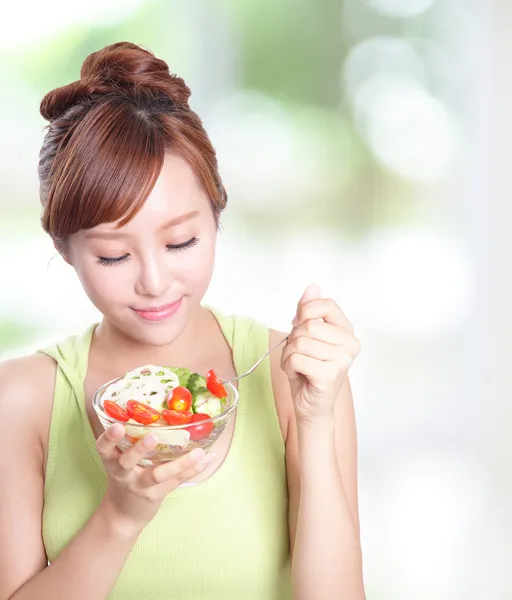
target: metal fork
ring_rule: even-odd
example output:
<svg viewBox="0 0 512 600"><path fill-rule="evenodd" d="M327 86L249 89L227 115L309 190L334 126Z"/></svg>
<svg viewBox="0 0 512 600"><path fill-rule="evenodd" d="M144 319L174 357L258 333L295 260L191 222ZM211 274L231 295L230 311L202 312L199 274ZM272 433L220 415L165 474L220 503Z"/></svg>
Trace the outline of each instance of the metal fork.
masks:
<svg viewBox="0 0 512 600"><path fill-rule="evenodd" d="M249 370L244 373L233 378L228 380L225 380L221 383L231 383L245 377L254 371L258 366L268 355L285 342L287 341L289 336L287 336L267 351Z"/></svg>

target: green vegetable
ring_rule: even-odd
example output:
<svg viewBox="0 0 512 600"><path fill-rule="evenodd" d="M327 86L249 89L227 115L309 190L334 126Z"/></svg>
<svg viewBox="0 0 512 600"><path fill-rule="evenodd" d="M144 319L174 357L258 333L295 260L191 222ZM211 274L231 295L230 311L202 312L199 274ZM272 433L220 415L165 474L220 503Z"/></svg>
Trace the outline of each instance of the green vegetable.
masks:
<svg viewBox="0 0 512 600"><path fill-rule="evenodd" d="M193 395L197 393L199 389L203 388L206 389L206 381L204 377L197 373L191 374L187 384L187 387L192 394Z"/></svg>
<svg viewBox="0 0 512 600"><path fill-rule="evenodd" d="M191 373L189 369L176 367L168 367L168 369L177 375L179 379L179 385L183 387L187 387L188 385L189 380L192 374Z"/></svg>
<svg viewBox="0 0 512 600"><path fill-rule="evenodd" d="M214 417L222 413L224 409L224 401L212 395L205 386L204 388L199 388L193 395L192 408L195 413L204 413L210 415L210 417Z"/></svg>

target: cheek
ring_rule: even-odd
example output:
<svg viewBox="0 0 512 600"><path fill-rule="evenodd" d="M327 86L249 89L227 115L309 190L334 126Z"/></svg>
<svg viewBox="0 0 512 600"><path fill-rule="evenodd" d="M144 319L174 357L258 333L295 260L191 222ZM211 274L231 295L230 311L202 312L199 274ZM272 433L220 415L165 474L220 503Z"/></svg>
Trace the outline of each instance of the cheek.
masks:
<svg viewBox="0 0 512 600"><path fill-rule="evenodd" d="M177 256L174 261L171 261L171 269L174 276L189 288L198 291L206 289L210 281L212 274L215 261L215 239L202 242L196 247Z"/></svg>
<svg viewBox="0 0 512 600"><path fill-rule="evenodd" d="M127 265L123 265L119 267L103 267L95 264L93 265L82 265L75 267L76 271L84 290L91 301L99 308L109 303L111 303L126 296L126 288L128 280L126 270L123 274L122 271L126 269ZM119 268L124 266L125 269Z"/></svg>
<svg viewBox="0 0 512 600"><path fill-rule="evenodd" d="M132 262L128 262L118 266L106 267L95 264L75 264L75 269L86 294L94 305L104 313L109 305L130 303L135 295L134 288L137 280L136 265ZM203 240L194 248L175 254L171 252L166 256L163 277L169 278L167 282L170 287L176 286L185 288L182 290L197 296L202 296L208 287L212 276L215 260L215 254L216 236Z"/></svg>

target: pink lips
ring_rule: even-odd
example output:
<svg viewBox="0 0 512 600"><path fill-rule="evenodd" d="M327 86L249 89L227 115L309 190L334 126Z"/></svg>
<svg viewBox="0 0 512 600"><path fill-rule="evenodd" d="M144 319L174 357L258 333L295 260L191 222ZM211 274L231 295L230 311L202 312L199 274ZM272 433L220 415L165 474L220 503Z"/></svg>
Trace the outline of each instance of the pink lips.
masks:
<svg viewBox="0 0 512 600"><path fill-rule="evenodd" d="M150 321L160 321L168 318L175 314L179 310L181 303L182 299L180 298L179 300L171 304L156 307L152 307L146 308L140 310L136 309L133 309L135 313L136 313L143 318Z"/></svg>

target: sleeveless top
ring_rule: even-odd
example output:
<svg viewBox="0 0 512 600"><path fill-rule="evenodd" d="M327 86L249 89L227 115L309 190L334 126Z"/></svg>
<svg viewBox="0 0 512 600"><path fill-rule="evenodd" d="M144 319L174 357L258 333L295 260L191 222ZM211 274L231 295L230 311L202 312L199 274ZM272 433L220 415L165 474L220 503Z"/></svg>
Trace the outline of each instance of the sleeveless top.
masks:
<svg viewBox="0 0 512 600"><path fill-rule="evenodd" d="M273 396L269 361L267 357L254 373L239 381L240 398L236 413L233 437L227 456L216 472L203 482L178 488L166 497L156 515L137 540L109 596L108 600L286 600L292 598L290 568L285 450ZM96 450L94 435L85 409L84 386L90 345L95 325L81 334L41 350L53 358L58 364L50 429L42 522L42 534L48 560L53 561L95 512L105 492L107 480L100 457ZM251 319L237 316L227 317L212 310L232 351L235 368L239 374L249 369L268 349L268 329Z"/></svg>

